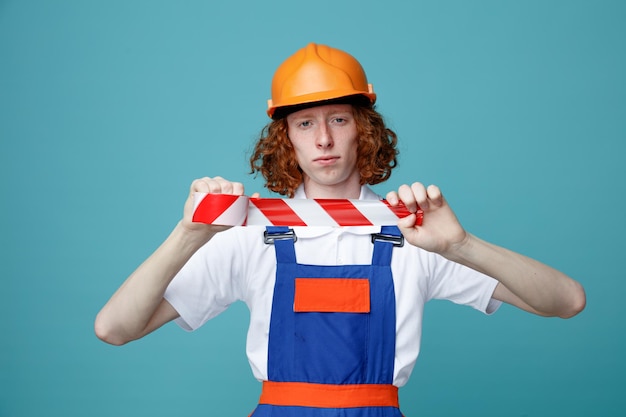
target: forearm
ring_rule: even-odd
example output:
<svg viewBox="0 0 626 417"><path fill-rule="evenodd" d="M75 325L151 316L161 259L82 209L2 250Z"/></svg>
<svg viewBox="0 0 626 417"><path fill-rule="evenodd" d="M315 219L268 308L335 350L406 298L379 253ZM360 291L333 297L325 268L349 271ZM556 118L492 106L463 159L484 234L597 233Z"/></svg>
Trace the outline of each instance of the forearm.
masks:
<svg viewBox="0 0 626 417"><path fill-rule="evenodd" d="M484 241L472 235L468 234L466 239L444 255L454 261L465 265L496 279L512 293L538 313L549 316L570 317L581 311L585 304L585 294L581 285L563 273L536 260Z"/></svg>
<svg viewBox="0 0 626 417"><path fill-rule="evenodd" d="M159 306L162 302L164 294L170 282L194 253L209 239L206 235L198 236L192 233L188 233L179 223L168 237L155 252L138 267L127 279L114 294L98 314L95 325L96 333L101 339L113 344L122 344L140 337L144 335Z"/></svg>

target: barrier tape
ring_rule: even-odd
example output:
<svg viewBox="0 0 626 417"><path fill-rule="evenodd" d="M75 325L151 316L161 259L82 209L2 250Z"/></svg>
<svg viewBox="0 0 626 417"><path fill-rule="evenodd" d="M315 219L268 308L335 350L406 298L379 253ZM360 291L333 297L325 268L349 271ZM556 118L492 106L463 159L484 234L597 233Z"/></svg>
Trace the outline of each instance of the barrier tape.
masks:
<svg viewBox="0 0 626 417"><path fill-rule="evenodd" d="M293 226L372 226L395 225L399 219L411 214L403 204L393 207L385 200L322 199L299 199L255 198L226 194L194 193L194 211L192 221L207 224L234 226L256 225ZM421 226L423 219L423 211L418 209L416 224Z"/></svg>

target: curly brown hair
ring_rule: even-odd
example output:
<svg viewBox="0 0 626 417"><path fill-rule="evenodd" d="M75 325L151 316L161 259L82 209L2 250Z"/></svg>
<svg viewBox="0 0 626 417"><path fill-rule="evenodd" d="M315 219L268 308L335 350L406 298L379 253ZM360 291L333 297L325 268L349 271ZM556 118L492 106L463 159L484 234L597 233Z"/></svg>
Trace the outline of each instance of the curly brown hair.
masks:
<svg viewBox="0 0 626 417"><path fill-rule="evenodd" d="M288 135L286 115L272 121L262 129L250 160L251 173L261 172L266 181L265 186L272 191L292 198L296 189L303 181L302 172L296 159L294 150ZM355 102L351 102L358 133L357 163L360 173L360 183L373 185L385 181L390 177L392 169L397 166L397 135L385 125L382 115L376 111L372 105Z"/></svg>

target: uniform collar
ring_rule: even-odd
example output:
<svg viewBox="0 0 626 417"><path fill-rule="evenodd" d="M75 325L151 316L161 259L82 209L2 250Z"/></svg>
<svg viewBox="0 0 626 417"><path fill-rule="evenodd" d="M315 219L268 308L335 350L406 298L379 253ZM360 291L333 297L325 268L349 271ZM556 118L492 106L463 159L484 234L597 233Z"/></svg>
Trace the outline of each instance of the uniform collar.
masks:
<svg viewBox="0 0 626 417"><path fill-rule="evenodd" d="M382 198L373 191L366 185L362 185L360 193L359 200L381 200ZM304 189L304 185L300 184L296 190L294 194L294 199L303 199L307 198Z"/></svg>

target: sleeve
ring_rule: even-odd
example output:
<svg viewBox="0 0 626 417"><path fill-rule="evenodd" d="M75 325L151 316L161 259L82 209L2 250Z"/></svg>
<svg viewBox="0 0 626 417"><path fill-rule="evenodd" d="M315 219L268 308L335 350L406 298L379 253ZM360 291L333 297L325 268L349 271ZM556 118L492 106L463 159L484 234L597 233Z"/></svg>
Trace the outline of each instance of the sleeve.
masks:
<svg viewBox="0 0 626 417"><path fill-rule="evenodd" d="M451 301L457 304L467 305L472 307L487 314L492 314L496 312L500 306L501 302L492 298L493 294L498 283L495 279L463 265L453 262L436 254L432 254L429 261L430 275L430 279L428 284L427 299L443 299Z"/></svg>
<svg viewBox="0 0 626 417"><path fill-rule="evenodd" d="M175 277L166 290L164 297L178 313L180 317L174 321L180 326L187 331L195 330L200 327L207 321L227 309L229 305L241 298L242 294L241 275L240 266L242 262L236 257L244 251L237 249L237 239L235 234L229 230L216 235L193 255Z"/></svg>

